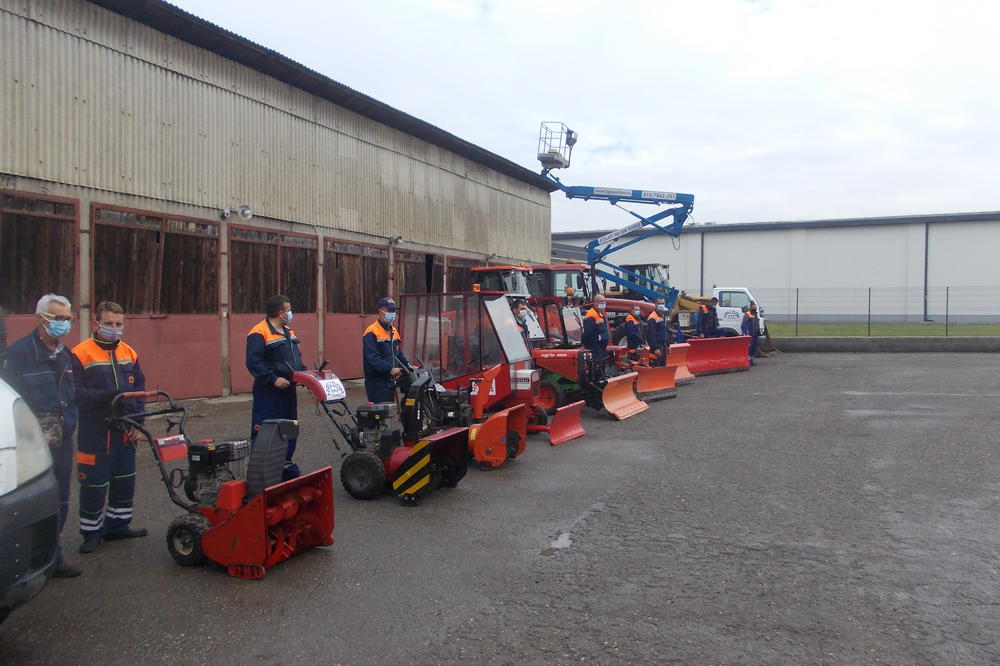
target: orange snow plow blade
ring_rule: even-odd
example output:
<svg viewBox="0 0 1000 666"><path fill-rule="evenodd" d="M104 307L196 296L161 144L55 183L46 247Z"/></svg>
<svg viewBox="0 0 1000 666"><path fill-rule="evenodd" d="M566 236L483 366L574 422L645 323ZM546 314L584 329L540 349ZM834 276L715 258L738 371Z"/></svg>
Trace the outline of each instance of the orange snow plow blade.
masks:
<svg viewBox="0 0 1000 666"><path fill-rule="evenodd" d="M667 359L667 367L676 367L675 383L678 387L695 381L696 377L692 374L687 365L687 357L691 346L687 343L670 344L669 353Z"/></svg>
<svg viewBox="0 0 1000 666"><path fill-rule="evenodd" d="M633 387L637 373L633 372L608 379L602 394L602 401L606 410L619 420L623 420L648 409L648 404L638 399L634 392Z"/></svg>
<svg viewBox="0 0 1000 666"><path fill-rule="evenodd" d="M698 338L689 340L690 348L687 355L687 365L690 371L696 375L713 374L748 370L750 366L748 352L750 341L750 336L735 336L716 338Z"/></svg>
<svg viewBox="0 0 1000 666"><path fill-rule="evenodd" d="M675 378L676 367L669 366L655 367L646 367L640 366L635 369L638 373L635 383L635 391L639 399L645 402L677 397Z"/></svg>
<svg viewBox="0 0 1000 666"><path fill-rule="evenodd" d="M523 453L526 445L528 413L526 406L518 405L493 414L482 423L469 426L469 449L475 461L483 468L497 468L508 459L515 458Z"/></svg>
<svg viewBox="0 0 1000 666"><path fill-rule="evenodd" d="M581 400L557 409L548 425L528 425L528 432L547 432L549 436L549 442L552 447L586 435L586 430L582 427L581 416L581 408L585 403Z"/></svg>

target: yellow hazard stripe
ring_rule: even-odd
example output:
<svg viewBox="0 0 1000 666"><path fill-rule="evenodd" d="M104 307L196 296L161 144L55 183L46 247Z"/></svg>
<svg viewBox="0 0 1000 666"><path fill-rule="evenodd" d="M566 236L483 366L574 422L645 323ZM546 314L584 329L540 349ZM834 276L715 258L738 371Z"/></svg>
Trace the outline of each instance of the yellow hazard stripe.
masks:
<svg viewBox="0 0 1000 666"><path fill-rule="evenodd" d="M401 494L414 494L430 482L430 475L426 475L411 487Z"/></svg>
<svg viewBox="0 0 1000 666"><path fill-rule="evenodd" d="M421 440L411 448L410 457L418 453L431 444L430 440Z"/></svg>
<svg viewBox="0 0 1000 666"><path fill-rule="evenodd" d="M430 464L431 456L428 454L409 469L393 482L393 489L397 490L420 470Z"/></svg>

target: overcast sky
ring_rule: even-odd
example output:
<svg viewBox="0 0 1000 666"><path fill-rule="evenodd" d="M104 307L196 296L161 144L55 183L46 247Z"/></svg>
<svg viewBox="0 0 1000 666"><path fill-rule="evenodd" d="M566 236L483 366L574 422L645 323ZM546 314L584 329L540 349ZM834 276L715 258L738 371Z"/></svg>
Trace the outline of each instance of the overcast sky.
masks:
<svg viewBox="0 0 1000 666"><path fill-rule="evenodd" d="M988 1L864 0L673 0L656 2L392 0L369 2L283 0L172 0L186 10L281 53L340 82L534 170L539 121L563 121L580 134L570 169L558 173L565 183L687 192L696 195L693 221L721 223L1000 210L1000 188L996 183L1000 146L1000 3ZM633 219L603 202L570 201L554 193L552 231L619 228Z"/></svg>

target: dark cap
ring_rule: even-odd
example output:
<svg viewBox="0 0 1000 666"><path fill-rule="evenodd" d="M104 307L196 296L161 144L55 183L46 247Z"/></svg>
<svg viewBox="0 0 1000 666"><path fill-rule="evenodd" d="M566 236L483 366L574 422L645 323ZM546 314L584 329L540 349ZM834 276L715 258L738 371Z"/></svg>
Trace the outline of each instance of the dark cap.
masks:
<svg viewBox="0 0 1000 666"><path fill-rule="evenodd" d="M388 311L393 312L397 310L397 305L390 297L384 297L377 302L377 308L384 308Z"/></svg>

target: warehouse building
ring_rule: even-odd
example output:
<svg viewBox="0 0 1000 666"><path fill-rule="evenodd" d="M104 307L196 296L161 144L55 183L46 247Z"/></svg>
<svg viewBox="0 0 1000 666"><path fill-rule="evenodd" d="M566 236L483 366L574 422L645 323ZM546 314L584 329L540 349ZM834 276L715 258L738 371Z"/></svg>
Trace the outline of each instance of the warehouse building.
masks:
<svg viewBox="0 0 1000 666"><path fill-rule="evenodd" d="M957 323L1000 323L1000 269L996 257L1000 242L1000 212L945 214L759 223L686 225L677 239L658 234L624 249L608 258L618 265L651 263L668 264L672 285L691 294L709 294L714 285L749 287L774 320L839 321L863 321L871 311L873 320L906 322L941 321L946 314ZM574 258L586 260L585 245L607 231L557 232L552 234L552 254L555 259Z"/></svg>
<svg viewBox="0 0 1000 666"><path fill-rule="evenodd" d="M137 348L150 384L184 398L250 390L243 359L246 332L261 317L264 299L277 292L290 296L306 363L326 357L343 377L361 376L360 337L381 295L468 288L468 269L491 258L542 262L548 259L551 185L536 173L330 79L269 50L159 0L0 0L0 307L5 308L9 340L31 329L36 298L49 290L71 296L85 323L95 303L113 299L128 310L126 339ZM73 333L88 334L87 323Z"/></svg>

